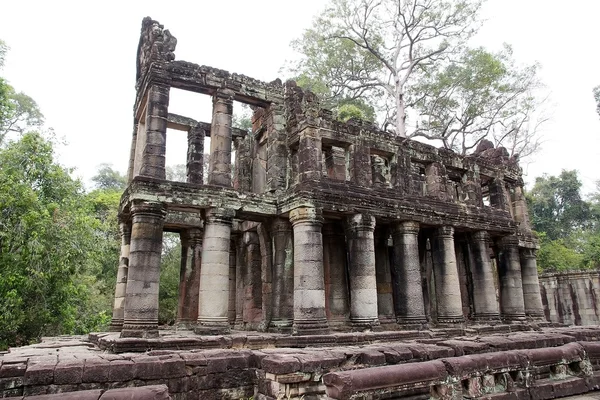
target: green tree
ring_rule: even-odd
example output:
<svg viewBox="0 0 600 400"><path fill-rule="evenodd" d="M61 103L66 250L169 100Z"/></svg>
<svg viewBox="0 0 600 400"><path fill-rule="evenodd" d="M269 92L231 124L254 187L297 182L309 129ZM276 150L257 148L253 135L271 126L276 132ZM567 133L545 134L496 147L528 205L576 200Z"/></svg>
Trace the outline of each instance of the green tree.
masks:
<svg viewBox="0 0 600 400"><path fill-rule="evenodd" d="M16 92L12 86L7 81L0 77L0 145L2 145L7 135L11 132L22 134L27 130L33 128L38 128L42 126L44 118L36 102L29 96L21 92ZM6 54L8 50L7 44L0 39L0 69L4 65Z"/></svg>
<svg viewBox="0 0 600 400"><path fill-rule="evenodd" d="M532 189L528 194L528 205L534 231L545 232L550 241L568 237L578 230L589 228L592 222L589 204L582 199L581 192L582 185L576 170L563 170L558 177L545 175L537 178Z"/></svg>
<svg viewBox="0 0 600 400"><path fill-rule="evenodd" d="M96 260L91 254L98 240L95 234L97 222L90 214L81 183L71 178L68 171L56 163L51 142L38 133L26 133L18 140L10 142L0 152L0 347L27 343L44 335L68 333L84 333L105 323L108 317L104 310L93 309L94 279L87 271Z"/></svg>
<svg viewBox="0 0 600 400"><path fill-rule="evenodd" d="M340 113L339 104L344 101L362 100L363 104L376 109L383 129L390 130L403 137L422 137L440 142L444 147L465 154L485 138L508 149L511 155L527 156L539 147L539 128L547 119L539 109L544 100L539 97L541 85L536 76L539 68L537 64L521 67L514 62L510 46L494 54L481 48L469 49L465 44L480 26L478 15L481 5L480 0L385 0L376 2L368 0L331 0L328 7L292 46L302 57L288 69L300 87L311 89L320 97L324 106L337 110L341 120L366 114L364 107L353 107Z"/></svg>
<svg viewBox="0 0 600 400"><path fill-rule="evenodd" d="M482 48L466 49L458 59L439 68L426 68L413 89L414 106L420 116L417 126L411 136L420 136L433 140L440 140L446 148L465 154L474 149L481 140L487 139L506 148L511 156L517 154L524 157L534 153L540 145L538 128L548 119L537 111L542 103L535 94L543 87L537 76L539 64L521 67L513 59L511 46L505 45L503 51L492 53Z"/></svg>
<svg viewBox="0 0 600 400"><path fill-rule="evenodd" d="M563 239L551 240L543 232L538 234L540 241L540 248L537 257L538 266L541 270L548 271L565 271L578 269L582 266L583 260L583 256L573 248L572 244L567 240Z"/></svg>
<svg viewBox="0 0 600 400"><path fill-rule="evenodd" d="M389 114L385 121L392 126L398 136L404 137L408 136L406 124L407 106L407 90L411 80L427 65L435 64L458 52L478 27L477 19L481 4L481 0L384 0L380 1L360 0L331 0L325 11L293 46L304 56L298 65L294 68L296 76L305 76L309 81L322 82L321 86L329 89L335 98L373 98L382 97L387 100Z"/></svg>
<svg viewBox="0 0 600 400"><path fill-rule="evenodd" d="M96 175L92 179L97 189L123 191L127 185L127 177L119 172L112 168L111 164L103 163L98 167L98 171Z"/></svg>
<svg viewBox="0 0 600 400"><path fill-rule="evenodd" d="M163 237L163 248L161 262L161 270L159 294L159 324L164 325L171 325L176 321L177 314L179 287L179 281L181 261L181 246L179 234L175 233L165 233Z"/></svg>

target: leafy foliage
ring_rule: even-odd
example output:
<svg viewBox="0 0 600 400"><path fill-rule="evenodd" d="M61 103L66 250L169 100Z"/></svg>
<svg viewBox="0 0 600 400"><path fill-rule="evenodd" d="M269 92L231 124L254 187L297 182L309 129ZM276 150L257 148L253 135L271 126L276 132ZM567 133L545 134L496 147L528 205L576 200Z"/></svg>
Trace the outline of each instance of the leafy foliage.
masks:
<svg viewBox="0 0 600 400"><path fill-rule="evenodd" d="M98 222L89 211L81 183L71 178L68 171L55 162L52 143L37 133L26 133L20 140L12 142L0 151L0 260L0 347L27 343L43 335L66 333L83 333L96 328L109 320L105 309L94 309L95 280L86 269L96 263L94 251L98 239L95 234Z"/></svg>
<svg viewBox="0 0 600 400"><path fill-rule="evenodd" d="M468 49L465 42L479 29L478 15L482 2L478 0L385 0L381 1L359 0L331 0L325 10L292 46L303 57L288 68L298 85L317 93L326 107L334 108L341 120L358 116L374 122L376 110L383 129L390 130L403 137L422 137L440 142L445 147L464 154L485 138L508 148L511 154L529 155L539 148L538 128L547 119L536 110L543 101L536 95L541 86L536 76L539 65L519 66L513 61L510 46L497 53L491 53L482 48ZM341 107L345 101L362 102L351 107ZM370 114L364 106L373 110Z"/></svg>
<svg viewBox="0 0 600 400"><path fill-rule="evenodd" d="M576 230L588 228L590 223L590 205L582 199L580 192L582 185L575 170L563 170L558 177L545 175L537 178L533 187L528 196L531 217L534 230L545 233L550 240L554 240L567 237Z"/></svg>
<svg viewBox="0 0 600 400"><path fill-rule="evenodd" d="M112 168L113 167L109 164L104 163L99 166L97 174L93 178L92 176L92 180L95 184L95 188L103 190L108 190L123 191L127 184L127 177Z"/></svg>
<svg viewBox="0 0 600 400"><path fill-rule="evenodd" d="M540 249L538 255L538 264L542 270L560 271L595 268L600 266L600 198L600 190L592 195L589 201L582 199L581 192L581 183L575 170L563 170L558 177L545 175L537 178L534 186L531 191L527 194L529 211L534 229L538 232L540 240Z"/></svg>
<svg viewBox="0 0 600 400"><path fill-rule="evenodd" d="M522 156L527 156L536 151L539 145L538 127L548 119L535 112L540 103L534 92L543 87L537 78L539 65L535 64L523 67L518 66L512 57L512 49L506 44L504 49L497 53L491 53L482 48L466 49L458 59L440 68L425 69L420 79L413 87L413 104L421 117L412 136L422 136L429 139L442 141L445 147L464 154L473 149L483 139L492 140L496 146L501 145L507 148L511 156L518 152Z"/></svg>

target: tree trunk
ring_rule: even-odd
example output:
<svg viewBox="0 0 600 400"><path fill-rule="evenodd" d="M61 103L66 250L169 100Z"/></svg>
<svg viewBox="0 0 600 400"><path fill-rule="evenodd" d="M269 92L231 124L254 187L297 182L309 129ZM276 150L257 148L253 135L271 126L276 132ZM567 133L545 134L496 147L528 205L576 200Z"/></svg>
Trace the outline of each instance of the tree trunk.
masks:
<svg viewBox="0 0 600 400"><path fill-rule="evenodd" d="M403 137L407 137L406 130L405 119L406 121L406 112L404 98L403 99L404 94L402 88L397 87L396 92L397 90L396 101L396 132L397 136Z"/></svg>

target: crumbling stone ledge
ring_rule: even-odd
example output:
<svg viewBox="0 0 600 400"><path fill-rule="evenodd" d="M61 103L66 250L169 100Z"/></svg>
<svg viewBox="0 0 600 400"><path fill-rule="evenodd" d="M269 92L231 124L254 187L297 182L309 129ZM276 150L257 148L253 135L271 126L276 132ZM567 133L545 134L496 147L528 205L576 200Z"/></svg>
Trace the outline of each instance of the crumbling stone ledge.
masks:
<svg viewBox="0 0 600 400"><path fill-rule="evenodd" d="M25 396L21 399L34 400L170 400L167 385L154 385L148 386L105 390L85 390L81 391L55 394L51 394L32 396Z"/></svg>
<svg viewBox="0 0 600 400"><path fill-rule="evenodd" d="M118 333L93 333L89 335L89 340L101 349L114 353L137 352L142 352L150 350L171 350L229 348L238 348L257 349L269 347L282 348L297 348L331 346L358 345L380 342L423 339L438 339L469 335L505 334L532 330L530 326L525 324L516 324L506 325L502 325L461 328L448 328L429 330L412 330L373 332L341 332L324 335L291 335L264 333L244 332L228 335L213 335L203 336L191 334L185 331L181 334L166 331L158 338L121 338Z"/></svg>
<svg viewBox="0 0 600 400"><path fill-rule="evenodd" d="M462 336L452 338L433 335L414 339L378 340L314 347L279 348L272 346L248 348L227 348L184 350L152 350L141 353L109 353L77 338L48 339L40 344L13 349L0 356L0 397L14 397L18 398L95 390L105 393L113 389L165 385L172 399L238 399L242 398L269 399L285 398L326 399L327 384L334 385L336 381L323 378L328 374L343 374L399 366L410 369L442 364L450 381L430 379L431 385L411 388L413 395L429 397L432 385L441 393L446 384L470 383L484 385L485 374L510 374L496 377L494 382L510 378L519 382L519 373L536 384L545 395L587 391L599 382L596 376L600 370L600 327L575 328L547 328L537 332L516 332L499 334ZM360 391L361 386L353 383L352 390ZM400 397L409 396L409 392L399 392ZM364 392L386 390L367 388ZM515 390L530 390L517 385ZM353 334L347 334L346 338L357 337ZM505 392L494 392L493 397ZM342 393L349 392L340 386Z"/></svg>

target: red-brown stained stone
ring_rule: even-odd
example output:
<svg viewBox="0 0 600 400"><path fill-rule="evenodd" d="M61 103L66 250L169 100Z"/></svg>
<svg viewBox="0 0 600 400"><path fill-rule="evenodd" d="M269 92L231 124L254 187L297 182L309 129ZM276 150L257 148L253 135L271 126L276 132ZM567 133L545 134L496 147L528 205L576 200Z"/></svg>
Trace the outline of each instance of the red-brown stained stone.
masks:
<svg viewBox="0 0 600 400"><path fill-rule="evenodd" d="M76 360L72 361L70 360L68 361L59 361L54 370L54 384L58 385L71 384L78 384L82 382L82 379L84 363L83 360Z"/></svg>

